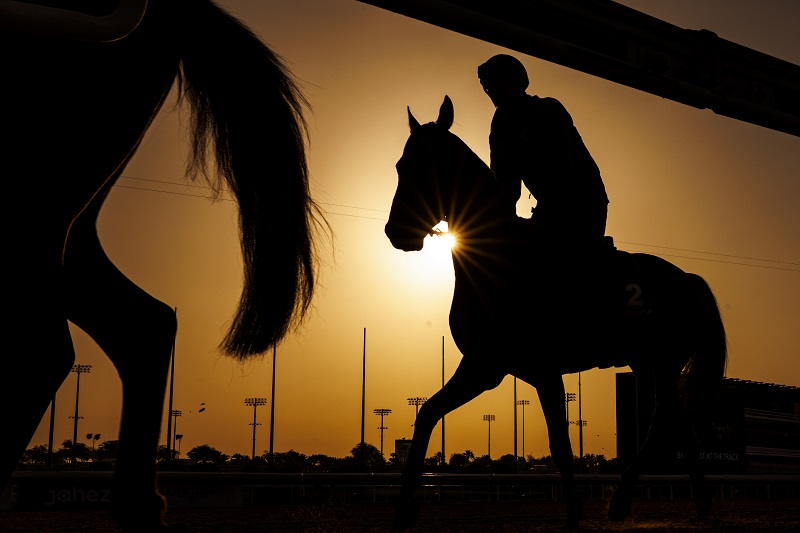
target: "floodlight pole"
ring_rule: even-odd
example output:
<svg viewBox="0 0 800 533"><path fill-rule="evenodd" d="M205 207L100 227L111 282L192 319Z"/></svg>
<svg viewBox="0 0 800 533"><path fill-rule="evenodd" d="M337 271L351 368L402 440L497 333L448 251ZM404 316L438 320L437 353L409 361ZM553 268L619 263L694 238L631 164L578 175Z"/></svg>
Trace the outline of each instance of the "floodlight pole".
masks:
<svg viewBox="0 0 800 533"><path fill-rule="evenodd" d="M491 414L483 414L483 420L488 422L488 447L487 456L491 459L491 422L495 419L495 415Z"/></svg>
<svg viewBox="0 0 800 533"><path fill-rule="evenodd" d="M71 462L73 467L76 467L76 459L75 450L77 442L79 413L79 400L80 378L81 373L89 373L92 367L89 365L76 364L72 367L71 372L77 373L75 410L74 419L74 427L71 451Z"/></svg>
<svg viewBox="0 0 800 533"><path fill-rule="evenodd" d="M577 400L576 399L576 394L574 393L565 393L566 415L566 420L568 425L571 423L569 419L569 402Z"/></svg>
<svg viewBox="0 0 800 533"><path fill-rule="evenodd" d="M276 345L273 345L273 361L272 376L271 399L270 424L269 463L274 464L273 446L274 442L274 430L275 408L275 394L276 372Z"/></svg>
<svg viewBox="0 0 800 533"><path fill-rule="evenodd" d="M374 409L374 414L381 417L381 425L378 429L380 430L380 451L382 457L383 455L384 430L389 428L384 427L384 417L389 415L393 411L390 409Z"/></svg>
<svg viewBox="0 0 800 533"><path fill-rule="evenodd" d="M171 465L172 463L173 455L175 455L176 448L177 426L177 417L182 416L182 410L171 410L171 416L173 420L172 427L173 428L172 435L172 442L171 448L169 451L169 459Z"/></svg>
<svg viewBox="0 0 800 533"><path fill-rule="evenodd" d="M516 404L522 406L522 455L523 459L526 457L525 452L525 406L531 402L529 400L521 399L522 400L517 400Z"/></svg>
<svg viewBox="0 0 800 533"><path fill-rule="evenodd" d="M415 406L415 422L418 415L419 407L421 405L426 401L427 401L427 397L411 397L413 398L408 398L408 405L412 405Z"/></svg>
<svg viewBox="0 0 800 533"><path fill-rule="evenodd" d="M260 405L264 405L268 402L266 398L246 398L244 401L245 404L253 407L253 423L252 421L253 428L252 443L251 460L254 460L255 456L256 444L256 426L260 424L257 423L257 407Z"/></svg>

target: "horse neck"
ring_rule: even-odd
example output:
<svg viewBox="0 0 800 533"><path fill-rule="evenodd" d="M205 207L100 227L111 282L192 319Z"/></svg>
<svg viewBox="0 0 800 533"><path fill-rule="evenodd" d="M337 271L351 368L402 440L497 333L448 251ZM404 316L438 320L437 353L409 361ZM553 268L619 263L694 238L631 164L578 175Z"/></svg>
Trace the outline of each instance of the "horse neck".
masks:
<svg viewBox="0 0 800 533"><path fill-rule="evenodd" d="M493 174L483 162L475 156L477 164L465 165L463 172L455 178L448 216L448 225L451 230L469 240L491 241L508 229L516 218L516 207L504 200Z"/></svg>

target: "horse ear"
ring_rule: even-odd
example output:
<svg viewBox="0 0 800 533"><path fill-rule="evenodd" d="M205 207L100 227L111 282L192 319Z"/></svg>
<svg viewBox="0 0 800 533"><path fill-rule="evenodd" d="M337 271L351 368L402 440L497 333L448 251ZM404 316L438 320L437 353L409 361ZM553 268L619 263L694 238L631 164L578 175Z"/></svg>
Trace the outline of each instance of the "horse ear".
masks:
<svg viewBox="0 0 800 533"><path fill-rule="evenodd" d="M420 123L415 118L412 114L410 110L410 107L407 107L409 123L409 126L412 132L419 128L420 127Z"/></svg>
<svg viewBox="0 0 800 533"><path fill-rule="evenodd" d="M446 95L442 104L439 111L439 116L436 121L436 124L447 129L451 127L454 121L454 111L453 104L450 98Z"/></svg>

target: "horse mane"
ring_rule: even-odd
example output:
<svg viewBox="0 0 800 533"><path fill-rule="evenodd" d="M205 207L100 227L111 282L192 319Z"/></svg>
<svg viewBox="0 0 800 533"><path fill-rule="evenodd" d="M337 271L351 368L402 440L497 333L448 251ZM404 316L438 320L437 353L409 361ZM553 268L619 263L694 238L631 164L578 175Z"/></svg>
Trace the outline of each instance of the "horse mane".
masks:
<svg viewBox="0 0 800 533"><path fill-rule="evenodd" d="M461 167L458 173L462 176L461 184L467 184L468 188L455 191L459 194L465 194L469 197L465 204L468 209L473 205L485 214L496 208L498 212L498 216L505 223L508 218L501 213L506 211L502 205L501 190L496 176L487 163L476 153L456 134L448 130L445 134L444 146L450 155L451 164ZM511 209L506 213L516 218L515 210Z"/></svg>
<svg viewBox="0 0 800 533"><path fill-rule="evenodd" d="M221 347L225 352L240 358L265 352L301 323L311 303L317 268L313 232L326 223L319 207L311 198L305 147L308 131L302 109L311 108L281 57L268 48L251 30L213 3L204 1L193 7L198 13L197 19L182 24L181 62L178 78L179 98L189 100L191 112L191 150L186 172L193 180L202 175L218 199L224 186L237 198L244 269L243 288L238 310ZM215 167L209 169L211 158Z"/></svg>

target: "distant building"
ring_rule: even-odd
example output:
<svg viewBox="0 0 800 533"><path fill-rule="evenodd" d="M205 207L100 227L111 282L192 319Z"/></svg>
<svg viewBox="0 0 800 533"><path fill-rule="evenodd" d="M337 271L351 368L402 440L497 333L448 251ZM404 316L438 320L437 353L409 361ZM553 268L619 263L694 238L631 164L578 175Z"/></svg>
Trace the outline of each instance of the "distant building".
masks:
<svg viewBox="0 0 800 533"><path fill-rule="evenodd" d="M707 472L722 474L747 473L800 473L800 388L729 378L724 378L712 421L717 433L713 443L699 451L699 459L706 463ZM627 465L645 439L654 405L653 398L646 395L637 387L637 380L632 372L616 374L617 457L621 466ZM682 472L683 461L675 442L658 442L656 467L649 468L648 473L669 473Z"/></svg>
<svg viewBox="0 0 800 533"><path fill-rule="evenodd" d="M395 459L398 465L404 465L406 462L411 444L412 441L404 438L402 439L395 439Z"/></svg>

